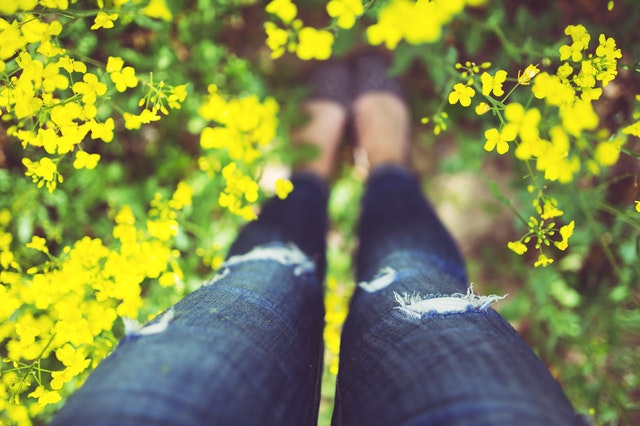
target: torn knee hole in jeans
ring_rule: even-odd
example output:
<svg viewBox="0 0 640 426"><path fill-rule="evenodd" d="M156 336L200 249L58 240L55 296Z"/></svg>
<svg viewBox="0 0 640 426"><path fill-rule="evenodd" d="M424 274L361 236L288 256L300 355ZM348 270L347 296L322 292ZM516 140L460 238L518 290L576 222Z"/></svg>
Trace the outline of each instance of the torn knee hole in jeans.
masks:
<svg viewBox="0 0 640 426"><path fill-rule="evenodd" d="M369 293L373 293L383 289L392 284L395 280L397 276L396 271L390 267L386 267L381 269L371 281L367 282L361 282L358 284L360 288Z"/></svg>
<svg viewBox="0 0 640 426"><path fill-rule="evenodd" d="M431 296L423 297L418 294L412 294L404 293L401 295L394 291L394 298L399 305L394 308L413 318L419 319L424 316L437 315L458 314L468 312L477 312L486 310L492 305L498 301L504 299L507 295L500 296L496 295L482 296L478 295L473 292L473 286L471 283L466 294L460 293L455 293L451 295L441 296Z"/></svg>
<svg viewBox="0 0 640 426"><path fill-rule="evenodd" d="M175 312L173 308L170 308L159 316L156 320L150 322L145 325L141 325L137 320L127 317L123 317L123 322L125 329L125 337L133 338L152 335L161 333L165 331L170 323L175 318Z"/></svg>
<svg viewBox="0 0 640 426"><path fill-rule="evenodd" d="M233 256L226 260L212 279L203 285L207 286L214 284L227 276L230 272L232 267L248 262L255 261L274 261L284 266L293 266L293 272L295 276L311 273L315 272L315 265L294 243L288 243L285 245L273 245L259 246L244 254Z"/></svg>

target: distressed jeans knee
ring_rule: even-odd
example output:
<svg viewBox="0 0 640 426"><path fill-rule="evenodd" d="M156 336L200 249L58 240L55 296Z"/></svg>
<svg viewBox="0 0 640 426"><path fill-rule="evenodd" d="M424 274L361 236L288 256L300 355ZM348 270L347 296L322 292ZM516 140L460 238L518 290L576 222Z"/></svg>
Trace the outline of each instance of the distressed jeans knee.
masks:
<svg viewBox="0 0 640 426"><path fill-rule="evenodd" d="M149 424L182 426L214 424L280 425L290 423L313 426L317 418L322 367L322 330L323 324L322 287L317 279L313 262L293 244L274 243L256 247L247 253L230 257L210 281L144 326L132 321L126 322L127 334L115 351L98 366L81 389L71 397L53 421L52 425L128 425Z"/></svg>

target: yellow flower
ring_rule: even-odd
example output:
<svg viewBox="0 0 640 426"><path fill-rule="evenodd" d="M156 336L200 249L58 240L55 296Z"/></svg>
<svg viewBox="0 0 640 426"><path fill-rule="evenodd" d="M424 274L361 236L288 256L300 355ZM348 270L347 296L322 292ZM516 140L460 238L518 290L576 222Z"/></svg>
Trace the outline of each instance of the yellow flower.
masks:
<svg viewBox="0 0 640 426"><path fill-rule="evenodd" d="M250 176L245 175L242 171L238 170L236 162L231 162L222 169L222 174L226 182L226 186L223 192L219 196L218 202L221 207L226 208L232 213L240 216L248 220L254 220L255 214L249 205L245 205L244 201L251 203L257 202L259 186Z"/></svg>
<svg viewBox="0 0 640 426"><path fill-rule="evenodd" d="M88 122L91 132L91 138L95 140L98 139L102 139L105 143L109 143L113 140L114 134L115 123L113 118L108 118L104 123L100 123L93 120Z"/></svg>
<svg viewBox="0 0 640 426"><path fill-rule="evenodd" d="M161 19L167 21L172 21L173 16L166 3L165 0L151 0L147 6L143 9L143 13L148 16L154 18Z"/></svg>
<svg viewBox="0 0 640 426"><path fill-rule="evenodd" d="M568 25L565 29L564 33L572 38L573 44L561 46L559 50L560 54L560 59L563 60L570 58L574 62L579 62L582 58L582 51L587 49L590 41L590 35L584 26L579 24L580 25Z"/></svg>
<svg viewBox="0 0 640 426"><path fill-rule="evenodd" d="M615 141L610 141L600 142L596 147L594 155L595 158L598 163L604 166L611 166L615 164L619 158L621 142Z"/></svg>
<svg viewBox="0 0 640 426"><path fill-rule="evenodd" d="M268 13L278 16L283 22L287 24L293 21L297 14L297 8L295 4L290 0L273 0L269 3L268 3L265 9Z"/></svg>
<svg viewBox="0 0 640 426"><path fill-rule="evenodd" d="M115 223L119 224L130 225L135 225L135 217L132 210L129 206L125 206L120 209L116 215L115 219Z"/></svg>
<svg viewBox="0 0 640 426"><path fill-rule="evenodd" d="M568 246L568 239L573 235L574 229L575 221L571 221L568 225L562 226L559 231L561 236L562 240L558 242L554 242L554 244L557 248L561 250L565 250Z"/></svg>
<svg viewBox="0 0 640 426"><path fill-rule="evenodd" d="M25 244L27 248L31 248L44 253L48 253L49 251L47 246L46 245L46 239L41 237L37 236L34 235L29 243Z"/></svg>
<svg viewBox="0 0 640 426"><path fill-rule="evenodd" d="M170 88L170 93L167 99L168 104L170 108L175 109L180 109L182 104L187 96L187 84L177 86Z"/></svg>
<svg viewBox="0 0 640 426"><path fill-rule="evenodd" d="M128 66L119 71L115 71L110 73L110 77L116 88L117 92L123 92L127 90L127 88L132 88L138 86L138 79L135 74L135 70L132 66Z"/></svg>
<svg viewBox="0 0 640 426"><path fill-rule="evenodd" d="M527 246L520 241L514 241L512 242L508 242L507 247L514 252L519 255L523 255L527 250Z"/></svg>
<svg viewBox="0 0 640 426"><path fill-rule="evenodd" d="M535 76L540 72L537 66L538 65L530 64L525 69L522 73L518 70L518 76L517 80L519 84L524 85L528 85Z"/></svg>
<svg viewBox="0 0 640 426"><path fill-rule="evenodd" d="M15 20L10 24L6 21L2 20L3 24L0 28L0 60L6 60L12 57L19 50L26 46L27 42L20 29L19 21Z"/></svg>
<svg viewBox="0 0 640 426"><path fill-rule="evenodd" d="M187 206L191 205L192 201L193 192L193 188L185 181L180 181L175 191L169 204L170 207L176 210L179 210Z"/></svg>
<svg viewBox="0 0 640 426"><path fill-rule="evenodd" d="M275 59L283 55L285 51L285 47L289 40L289 35L288 31L280 28L275 24L271 22L265 22L264 26L267 37L266 43L272 52L271 57Z"/></svg>
<svg viewBox="0 0 640 426"><path fill-rule="evenodd" d="M491 110L490 106L485 102L480 102L475 108L475 113L478 115L483 115Z"/></svg>
<svg viewBox="0 0 640 426"><path fill-rule="evenodd" d="M324 60L329 58L331 54L334 37L331 32L324 30L320 30L310 27L304 27L298 32L299 41L296 49L296 53L299 58L303 60L308 60L313 59Z"/></svg>
<svg viewBox="0 0 640 426"><path fill-rule="evenodd" d="M62 30L62 24L56 20L48 24L32 16L28 16L28 19L24 20L21 29L23 35L26 39L28 43L40 43L48 41L53 37L59 35Z"/></svg>
<svg viewBox="0 0 640 426"><path fill-rule="evenodd" d="M83 81L73 84L72 89L77 93L82 95L82 101L86 104L94 104L98 96L103 96L106 92L107 88L105 84L98 81L98 77L95 75L90 73L86 73L83 77Z"/></svg>
<svg viewBox="0 0 640 426"><path fill-rule="evenodd" d="M147 124L151 122L160 120L160 116L156 113L158 112L147 109L143 109L140 115L136 115L126 112L122 115L125 120L125 127L129 130L139 129L142 124Z"/></svg>
<svg viewBox="0 0 640 426"><path fill-rule="evenodd" d="M52 380L50 381L50 385L52 389L57 390L61 389L65 383L69 382L73 377L73 375L71 371L67 369L60 371L53 371L51 374ZM61 324L61 322L57 324Z"/></svg>
<svg viewBox="0 0 640 426"><path fill-rule="evenodd" d="M453 86L453 90L449 94L448 99L449 103L453 105L458 102L464 107L470 106L472 97L475 95L475 90L471 87L465 85L461 83L457 83Z"/></svg>
<svg viewBox="0 0 640 426"><path fill-rule="evenodd" d="M599 119L592 106L591 102L579 99L571 105L560 110L560 116L562 120L562 125L567 132L577 138L583 130L593 130L599 125Z"/></svg>
<svg viewBox="0 0 640 426"><path fill-rule="evenodd" d="M56 45L49 40L41 42L39 46L36 51L49 58L51 58L65 54L66 50Z"/></svg>
<svg viewBox="0 0 640 426"><path fill-rule="evenodd" d="M69 0L41 0L40 2L43 6L47 8L55 9L68 10ZM24 2L29 4L29 1Z"/></svg>
<svg viewBox="0 0 640 426"><path fill-rule="evenodd" d="M118 13L108 14L102 10L98 12L98 13L94 20L94 24L89 28L92 30L96 30L100 28L104 28L106 29L114 27L114 21L118 19Z"/></svg>
<svg viewBox="0 0 640 426"><path fill-rule="evenodd" d="M77 151L75 160L72 166L76 169L80 169L85 168L90 170L95 168L99 162L100 156L99 154L90 154L85 151Z"/></svg>
<svg viewBox="0 0 640 426"><path fill-rule="evenodd" d="M27 396L34 398L38 398L38 406L43 407L49 404L53 404L58 402L62 399L59 392L46 390L43 386L39 386Z"/></svg>
<svg viewBox="0 0 640 426"><path fill-rule="evenodd" d="M442 27L452 19L454 15L461 12L464 7L464 1L460 0L438 1L422 1L394 0L387 3L380 11L377 23L367 28L367 37L370 43L374 45L385 44L388 49L393 50L403 38L410 44L431 43L436 41L442 36Z"/></svg>
<svg viewBox="0 0 640 426"><path fill-rule="evenodd" d="M110 56L108 59L106 67L106 71L109 73L117 72L121 70L124 66L124 62L122 58L118 57L114 57Z"/></svg>
<svg viewBox="0 0 640 426"><path fill-rule="evenodd" d="M504 131L508 133L512 132L516 135L519 135L523 141L534 141L538 139L539 133L538 125L541 118L541 112L536 108L532 108L526 111L523 106L516 102L514 102L507 105L504 112L505 119L507 120Z"/></svg>
<svg viewBox="0 0 640 426"><path fill-rule="evenodd" d="M77 375L86 369L90 365L90 360L86 358L86 352L81 348L75 349L72 345L68 344L56 350L56 356L69 370L73 375Z"/></svg>
<svg viewBox="0 0 640 426"><path fill-rule="evenodd" d="M37 183L38 188L46 185L49 192L54 192L58 182L62 183L63 179L58 172L56 164L48 157L44 157L37 162L34 162L26 158L23 158L22 162L28 170L24 174L31 177L34 183Z"/></svg>
<svg viewBox="0 0 640 426"><path fill-rule="evenodd" d="M347 29L351 28L355 23L357 17L363 14L364 10L361 0L331 0L327 3L326 10L330 17L337 18L337 24L340 28Z"/></svg>
<svg viewBox="0 0 640 426"><path fill-rule="evenodd" d="M639 214L640 212L640 201L634 201L635 203L635 209Z"/></svg>
<svg viewBox="0 0 640 426"><path fill-rule="evenodd" d="M575 98L575 91L570 84L562 81L560 77L543 72L538 74L535 78L533 86L531 90L536 98L541 99L545 99L546 103L560 107L562 106L571 104Z"/></svg>
<svg viewBox="0 0 640 426"><path fill-rule="evenodd" d="M640 119L639 121L627 126L622 129L622 133L637 136L635 137L640 137Z"/></svg>
<svg viewBox="0 0 640 426"><path fill-rule="evenodd" d="M616 40L610 37L608 39L604 34L600 34L599 39L599 45L596 49L596 55L599 57L603 57L609 60L616 60L621 58L622 54L621 50L616 48Z"/></svg>
<svg viewBox="0 0 640 426"><path fill-rule="evenodd" d="M538 260L534 263L534 267L542 266L545 267L550 264L553 263L553 259L549 258L544 254L540 253Z"/></svg>
<svg viewBox="0 0 640 426"><path fill-rule="evenodd" d="M83 62L74 60L68 56L63 56L58 60L57 65L62 68L63 68L69 73L75 72L84 73L87 71L86 65Z"/></svg>
<svg viewBox="0 0 640 426"><path fill-rule="evenodd" d="M178 222L173 219L167 219L163 220L161 219L159 220L147 220L146 224L148 229L149 235L162 241L166 241L170 240L173 236L177 235L178 227Z"/></svg>
<svg viewBox="0 0 640 426"><path fill-rule="evenodd" d="M484 147L485 150L489 152L493 151L495 149L501 155L505 153L509 150L509 146L508 142L515 140L515 133L505 126L501 132L494 128L486 130L484 136L485 134L486 141Z"/></svg>
<svg viewBox="0 0 640 426"><path fill-rule="evenodd" d="M278 179L275 184L275 188L276 194L278 198L283 199L287 198L288 194L293 190L293 185L291 181L286 179Z"/></svg>
<svg viewBox="0 0 640 426"><path fill-rule="evenodd" d="M560 216L564 214L564 212L557 208L557 201L554 199L546 199L544 202L542 211L541 218L546 220L551 218Z"/></svg>
<svg viewBox="0 0 640 426"><path fill-rule="evenodd" d="M493 78L488 72L483 72L481 76L482 89L482 93L484 96L488 96L492 93L497 96L502 96L504 93L503 84L506 80L507 76L507 72L503 70L498 70Z"/></svg>

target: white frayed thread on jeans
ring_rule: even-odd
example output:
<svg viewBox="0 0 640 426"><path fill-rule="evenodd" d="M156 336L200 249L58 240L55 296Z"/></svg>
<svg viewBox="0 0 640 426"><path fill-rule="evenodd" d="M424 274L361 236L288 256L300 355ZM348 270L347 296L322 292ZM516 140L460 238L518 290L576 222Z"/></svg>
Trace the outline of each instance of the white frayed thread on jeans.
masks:
<svg viewBox="0 0 640 426"><path fill-rule="evenodd" d="M411 317L419 319L425 314L445 314L462 313L472 311L480 311L488 309L494 303L507 297L507 294L500 296L496 295L480 296L473 292L473 286L471 283L466 294L460 293L455 293L449 296L427 297L422 297L417 294L410 295L406 293L400 294L394 292L394 297L399 306L394 307Z"/></svg>
<svg viewBox="0 0 640 426"><path fill-rule="evenodd" d="M226 260L220 268L217 274L209 281L204 284L206 286L212 285L226 277L230 272L231 267L250 261L256 261L273 260L284 266L294 266L293 274L298 276L315 271L315 265L294 243L289 243L284 246L262 246L256 247L247 253L233 256Z"/></svg>
<svg viewBox="0 0 640 426"><path fill-rule="evenodd" d="M125 335L131 337L147 336L150 335L158 334L165 331L169 324L175 318L175 313L173 308L166 311L155 321L150 322L143 326L135 319L127 317L123 317L123 322L125 329Z"/></svg>
<svg viewBox="0 0 640 426"><path fill-rule="evenodd" d="M358 284L360 288L369 293L376 292L385 288L393 283L396 278L397 274L393 268L389 267L385 267L378 272L374 279L368 282L361 282Z"/></svg>

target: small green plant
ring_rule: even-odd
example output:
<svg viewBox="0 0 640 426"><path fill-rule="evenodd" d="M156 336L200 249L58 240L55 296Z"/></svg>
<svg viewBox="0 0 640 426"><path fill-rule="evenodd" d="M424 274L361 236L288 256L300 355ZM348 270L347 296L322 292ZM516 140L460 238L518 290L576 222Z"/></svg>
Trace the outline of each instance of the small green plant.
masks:
<svg viewBox="0 0 640 426"><path fill-rule="evenodd" d="M0 3L0 357L0 423L24 425L44 423L112 349L123 334L123 317L146 321L194 289L219 266L240 225L256 218L261 201L273 195L284 199L293 188L285 175L271 173L273 167L289 166L297 154L291 152L287 130L297 123L296 105L303 95L291 87L291 64L332 58L366 44L393 51L395 72L406 76L420 138L448 141L454 154L440 162L442 173L463 172L480 174L481 165L497 161L507 165L508 191L494 190L495 199L513 211L512 236L491 249L492 262L473 252L469 258L491 276L514 276L522 284L502 313L516 325L560 381L577 410L604 424L634 424L640 412L634 393L638 388L640 319L638 305L640 197L637 189L640 127L640 96L637 91L640 51L632 39L639 12L632 1L596 2L580 9L575 21L561 21L562 2L528 5L496 0L332 0L327 2L275 0L263 4L250 0L183 1L165 0L18 0ZM347 253L353 250L357 206L343 201L359 198L363 183L357 172L348 166L335 183L329 208L334 225L328 253L326 356L324 422L328 423L338 362L340 331L353 285Z"/></svg>

